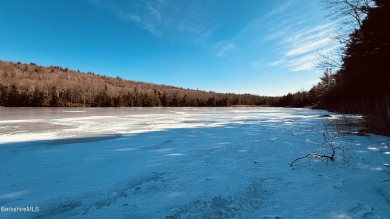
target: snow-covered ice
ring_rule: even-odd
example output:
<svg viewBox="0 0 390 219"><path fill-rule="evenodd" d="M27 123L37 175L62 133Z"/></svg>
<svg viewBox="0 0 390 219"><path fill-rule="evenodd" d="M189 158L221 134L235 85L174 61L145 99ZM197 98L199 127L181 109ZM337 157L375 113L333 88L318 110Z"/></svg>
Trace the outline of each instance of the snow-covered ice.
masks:
<svg viewBox="0 0 390 219"><path fill-rule="evenodd" d="M338 152L335 162L325 162L307 158L296 163L293 169L288 165L296 158L317 150L323 142L322 131L325 125L336 117L323 117L326 111L303 109L265 108L98 108L75 109L61 108L0 108L0 218L202 218L390 218L390 169L384 165L390 163L390 138L376 135L362 136L336 134L333 143L344 147L350 165L344 164ZM39 212L12 212L10 208L39 207Z"/></svg>

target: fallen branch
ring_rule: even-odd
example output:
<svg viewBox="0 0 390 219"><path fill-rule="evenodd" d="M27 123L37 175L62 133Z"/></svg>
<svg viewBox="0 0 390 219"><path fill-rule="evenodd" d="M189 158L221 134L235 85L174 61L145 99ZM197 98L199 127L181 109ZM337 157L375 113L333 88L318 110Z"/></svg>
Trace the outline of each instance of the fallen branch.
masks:
<svg viewBox="0 0 390 219"><path fill-rule="evenodd" d="M342 158L343 163L345 163L349 164L349 162L347 158L346 158L344 154L346 149L342 146L335 146L334 144L334 140L336 137L337 130L331 129L331 124L329 123L325 125L325 129L322 133L323 141L321 148L331 152L330 155L325 154L313 153L309 153L304 156L294 159L290 164L291 167L293 167L294 163L300 160L311 157L321 160L326 159L327 163L330 159L330 161L334 161L335 160L336 150L337 150L341 151L343 159Z"/></svg>
<svg viewBox="0 0 390 219"><path fill-rule="evenodd" d="M333 156L323 155L318 154L314 153L310 153L302 157L297 158L291 162L290 166L292 167L295 162L308 157L313 157L317 159L321 159L320 160L325 158L326 159L332 160L333 162L334 158Z"/></svg>

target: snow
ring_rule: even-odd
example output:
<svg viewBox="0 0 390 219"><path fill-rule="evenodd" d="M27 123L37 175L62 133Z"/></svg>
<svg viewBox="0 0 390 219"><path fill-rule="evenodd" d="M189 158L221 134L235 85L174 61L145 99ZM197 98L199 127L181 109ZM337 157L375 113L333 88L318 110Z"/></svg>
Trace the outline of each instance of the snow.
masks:
<svg viewBox="0 0 390 219"><path fill-rule="evenodd" d="M326 124L340 115L321 117L329 112L319 110L251 107L247 108L110 108L106 109L16 108L0 108L0 208L0 218L390 218L390 170L386 165L390 159L390 138L376 135L360 136L336 134L333 143L347 148L345 153L350 165L344 163L340 153L336 154L336 160L327 162L314 159L305 159L296 163L293 169L289 166L292 160L318 150L323 141L322 132ZM6 212L5 208L30 207L39 207L39 212Z"/></svg>

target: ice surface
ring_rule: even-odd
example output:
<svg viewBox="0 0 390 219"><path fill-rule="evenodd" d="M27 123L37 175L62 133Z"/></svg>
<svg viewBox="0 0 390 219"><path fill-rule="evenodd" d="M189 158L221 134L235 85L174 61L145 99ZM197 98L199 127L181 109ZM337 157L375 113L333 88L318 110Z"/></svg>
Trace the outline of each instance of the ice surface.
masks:
<svg viewBox="0 0 390 219"><path fill-rule="evenodd" d="M321 117L330 112L302 109L264 108L107 108L103 109L19 108L0 108L0 205L3 209L0 213L0 218L390 218L390 170L384 164L390 162L389 138L375 135L365 136L337 135L334 144L341 144L347 149L346 155L351 165L344 165L338 153L335 161L327 163L315 160L301 160L292 170L289 165L293 159L317 150L323 141L321 131L326 123L336 117ZM5 212L4 208L39 206L39 212Z"/></svg>

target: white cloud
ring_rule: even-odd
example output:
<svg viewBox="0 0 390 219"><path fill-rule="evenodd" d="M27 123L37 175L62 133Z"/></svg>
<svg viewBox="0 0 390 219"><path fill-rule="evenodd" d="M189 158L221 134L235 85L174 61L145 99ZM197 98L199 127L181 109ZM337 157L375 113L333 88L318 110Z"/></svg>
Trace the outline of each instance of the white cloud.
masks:
<svg viewBox="0 0 390 219"><path fill-rule="evenodd" d="M291 69L289 70L296 71L300 71L312 69L314 67L314 63L317 57L317 55L315 54L311 54L298 58L296 58L289 60L286 66Z"/></svg>
<svg viewBox="0 0 390 219"><path fill-rule="evenodd" d="M205 3L196 1L192 2L177 2L158 0L140 1L142 0L122 1L89 0L91 3L96 4L113 12L118 18L131 21L139 27L158 37L171 37L173 38L183 36L197 42L206 39L211 36L216 28L204 18L207 15L210 2Z"/></svg>
<svg viewBox="0 0 390 219"><path fill-rule="evenodd" d="M286 61L284 60L278 60L274 61L268 64L270 66L277 66L282 64Z"/></svg>
<svg viewBox="0 0 390 219"><path fill-rule="evenodd" d="M328 44L333 40L329 38L325 38L321 39L304 42L296 47L293 48L289 50L285 53L285 56L294 56L302 54L309 52L313 52L315 50L319 49L323 46Z"/></svg>
<svg viewBox="0 0 390 219"><path fill-rule="evenodd" d="M283 40L282 43L290 43L294 44L297 43L318 37L329 37L331 36L331 32L335 31L334 30L332 26L334 24L332 21L331 23L327 23L322 25L320 25L313 27L308 27L295 32L290 33L290 36Z"/></svg>
<svg viewBox="0 0 390 219"><path fill-rule="evenodd" d="M335 30L331 27L333 23L329 23L325 24L312 27L305 28L297 31L295 33L291 33L289 37L286 38L280 43L288 48L286 52L285 51L285 56L294 56L299 55L310 52L315 52L316 50L326 48L333 41L331 33Z"/></svg>
<svg viewBox="0 0 390 219"><path fill-rule="evenodd" d="M162 17L161 13L158 8L156 8L150 5L149 4L146 8L149 13L149 15L153 16L155 19L160 20L162 19ZM163 3L158 3L161 4Z"/></svg>
<svg viewBox="0 0 390 219"><path fill-rule="evenodd" d="M229 51L235 48L235 44L230 43L225 45L217 52L216 56L218 57L222 57L226 55Z"/></svg>
<svg viewBox="0 0 390 219"><path fill-rule="evenodd" d="M292 0L287 0L289 1L286 1L282 4L280 5L276 8L265 15L264 18L268 18L280 13L284 12L291 6L293 2Z"/></svg>
<svg viewBox="0 0 390 219"><path fill-rule="evenodd" d="M293 68L292 71L303 71L312 69L314 67L314 63L312 62L307 62L305 63L304 63Z"/></svg>
<svg viewBox="0 0 390 219"><path fill-rule="evenodd" d="M265 37L264 41L267 41L277 39L285 35L286 33L286 32L282 30L280 31L279 31L272 33L266 37Z"/></svg>
<svg viewBox="0 0 390 219"><path fill-rule="evenodd" d="M130 14L130 15L127 16L128 19L132 20L136 23L137 23L141 22L141 18L138 16Z"/></svg>
<svg viewBox="0 0 390 219"><path fill-rule="evenodd" d="M318 55L319 51L323 51L330 52L338 48L338 47L332 38L332 32L334 31L333 24L335 23L326 23L318 26L306 27L302 29L295 31L290 31L287 37L281 39L279 43L281 50L281 54L284 58L285 62L283 63L279 63L275 60L274 63L283 65L287 68L292 71L304 71L311 70L316 67L319 57Z"/></svg>

